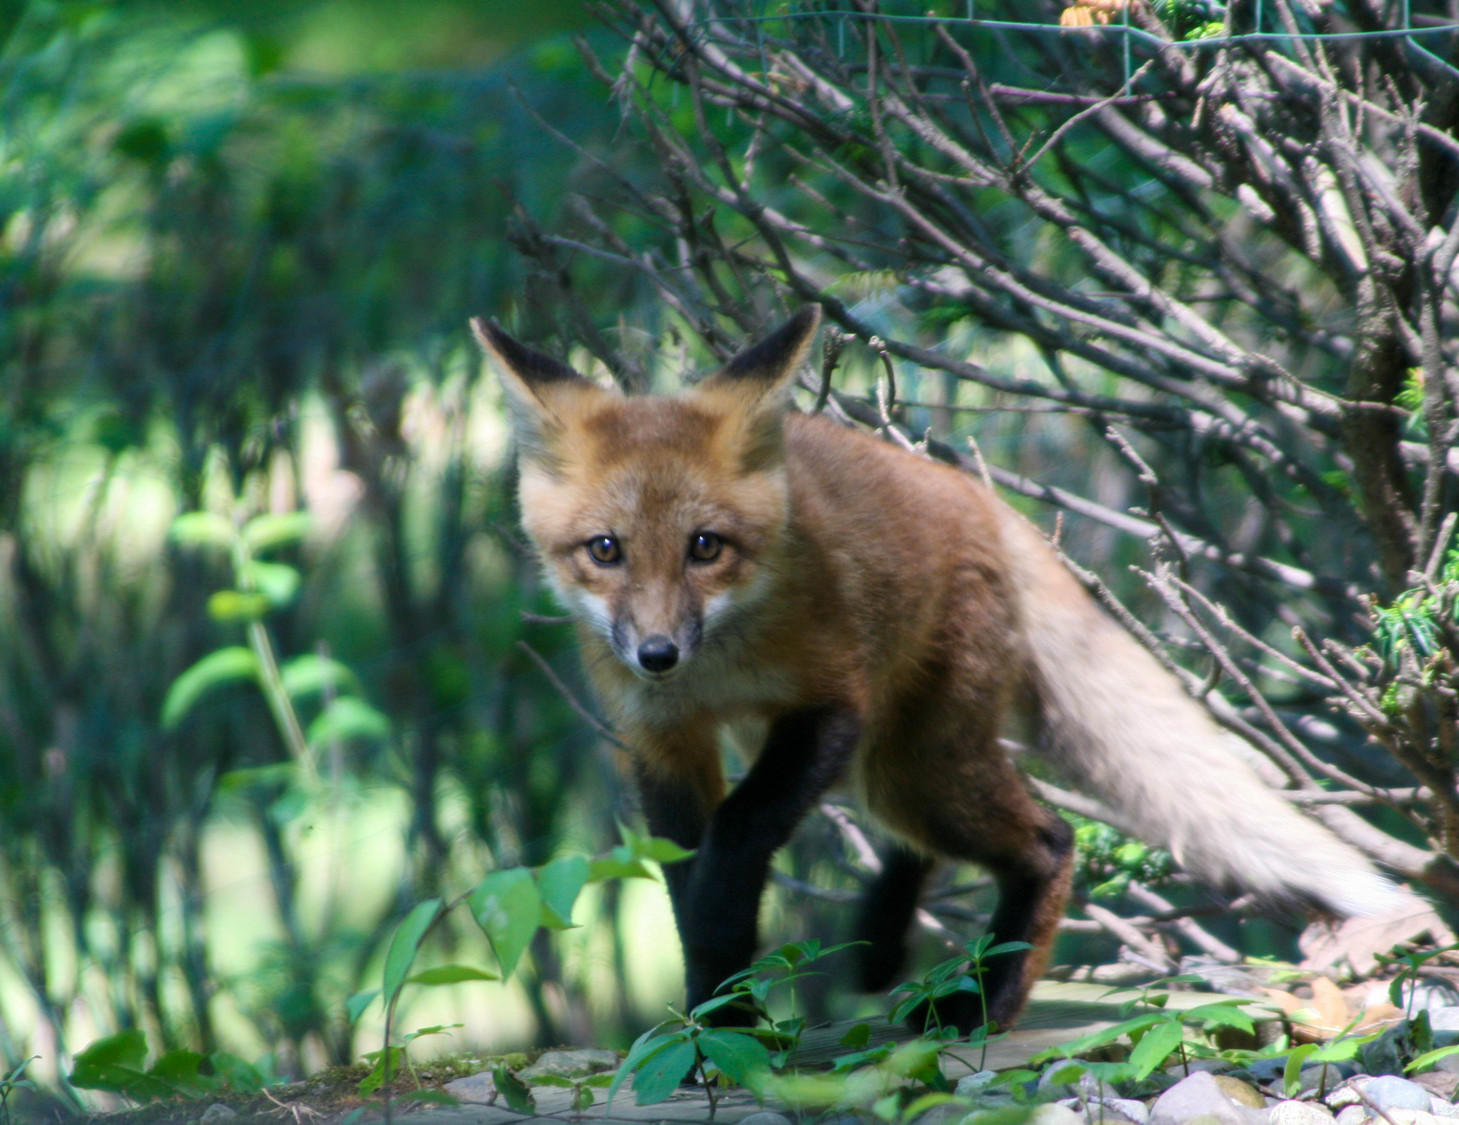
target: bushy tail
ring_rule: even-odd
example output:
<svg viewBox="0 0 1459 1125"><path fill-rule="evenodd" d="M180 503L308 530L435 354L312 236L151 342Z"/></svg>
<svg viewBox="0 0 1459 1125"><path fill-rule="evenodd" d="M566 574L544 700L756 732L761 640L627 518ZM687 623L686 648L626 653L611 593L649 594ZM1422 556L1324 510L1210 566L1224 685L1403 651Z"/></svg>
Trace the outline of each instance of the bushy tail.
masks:
<svg viewBox="0 0 1459 1125"><path fill-rule="evenodd" d="M1376 871L1365 857L1280 797L1225 743L1229 738L1171 676L1087 595L1030 524L1006 508L1003 532L1010 551L1024 625L1029 672L1037 698L1040 735L1037 749L1075 784L1114 809L1140 838L1169 848L1185 869L1214 884L1239 886L1271 901L1296 901L1341 916L1380 914L1404 903L1408 896Z"/></svg>

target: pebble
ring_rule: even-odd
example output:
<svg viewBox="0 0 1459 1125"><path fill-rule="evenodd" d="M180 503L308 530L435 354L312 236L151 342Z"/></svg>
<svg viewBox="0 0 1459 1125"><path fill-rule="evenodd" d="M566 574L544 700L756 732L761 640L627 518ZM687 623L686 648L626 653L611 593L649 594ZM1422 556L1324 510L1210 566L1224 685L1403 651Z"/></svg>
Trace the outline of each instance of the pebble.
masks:
<svg viewBox="0 0 1459 1125"><path fill-rule="evenodd" d="M443 1090L463 1103L474 1104L489 1104L494 1101L498 1093L494 1078L491 1072L482 1072L477 1074L456 1079L445 1084Z"/></svg>
<svg viewBox="0 0 1459 1125"><path fill-rule="evenodd" d="M747 1116L740 1121L738 1125L792 1125L790 1119L784 1115L773 1111L760 1111Z"/></svg>
<svg viewBox="0 0 1459 1125"><path fill-rule="evenodd" d="M205 1110L199 1119L200 1125L216 1125L216 1123L231 1120L239 1116L236 1110L222 1103L214 1103Z"/></svg>
<svg viewBox="0 0 1459 1125"><path fill-rule="evenodd" d="M615 1051L597 1048L544 1052L534 1063L518 1072L518 1077L527 1083L544 1076L573 1077L583 1077L617 1068L620 1060Z"/></svg>
<svg viewBox="0 0 1459 1125"><path fill-rule="evenodd" d="M1223 1093L1238 1105L1261 1109L1266 1108L1266 1099L1254 1086L1240 1079L1227 1075L1214 1075L1216 1083Z"/></svg>
<svg viewBox="0 0 1459 1125"><path fill-rule="evenodd" d="M1411 1076L1410 1080L1422 1086L1438 1099L1448 1102L1459 1089L1459 1073L1436 1070ZM1441 1112L1436 1105L1436 1112Z"/></svg>
<svg viewBox="0 0 1459 1125"><path fill-rule="evenodd" d="M1088 1121L1113 1122L1117 1125L1122 1121L1128 1122L1132 1125L1148 1125L1150 1109L1144 1102L1134 1099L1107 1097L1092 1097L1083 1100L1075 1098L1066 1099L1058 1103L1082 1114Z"/></svg>
<svg viewBox="0 0 1459 1125"><path fill-rule="evenodd" d="M1036 1107L1027 1119L1029 1125L1086 1125L1083 1116L1075 1110L1058 1103L1045 1103Z"/></svg>
<svg viewBox="0 0 1459 1125"><path fill-rule="evenodd" d="M1277 1103L1269 1109L1269 1125L1334 1125L1334 1114L1320 1103L1294 1100L1288 1100Z"/></svg>
<svg viewBox="0 0 1459 1125"><path fill-rule="evenodd" d="M1392 1075L1381 1075L1370 1078L1360 1085L1363 1096L1379 1110L1385 1112L1400 1109L1431 1111L1432 1095L1425 1089L1412 1081Z"/></svg>
<svg viewBox="0 0 1459 1125"><path fill-rule="evenodd" d="M957 1081L954 1091L956 1096L966 1098L974 1098L980 1095L997 1076L997 1072L992 1070L983 1070L966 1075Z"/></svg>
<svg viewBox="0 0 1459 1125"><path fill-rule="evenodd" d="M1267 1110L1235 1103L1222 1088L1217 1078L1206 1072L1195 1072L1166 1091L1151 1105L1149 1125L1191 1125L1196 1118L1212 1118L1221 1125L1266 1125L1268 1118Z"/></svg>

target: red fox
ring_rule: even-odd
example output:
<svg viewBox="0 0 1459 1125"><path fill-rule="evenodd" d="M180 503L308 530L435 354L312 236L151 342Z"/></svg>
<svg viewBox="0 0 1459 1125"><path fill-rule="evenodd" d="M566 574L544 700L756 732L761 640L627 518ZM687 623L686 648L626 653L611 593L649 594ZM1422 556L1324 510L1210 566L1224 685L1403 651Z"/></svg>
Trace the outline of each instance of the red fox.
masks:
<svg viewBox="0 0 1459 1125"><path fill-rule="evenodd" d="M1036 530L975 479L865 434L792 410L789 392L818 326L819 308L811 305L681 396L625 396L601 387L478 318L471 327L503 378L519 447L521 517L552 587L577 618L584 664L600 700L629 748L649 829L697 853L664 869L685 955L688 1004L699 1004L754 957L759 902L772 857L827 788L847 782L900 844L868 891L859 919L861 985L872 991L893 983L922 883L936 856L981 864L993 873L1000 897L989 927L997 940L1032 946L992 958L982 984L988 1020L1009 1028L1046 963L1068 892L1073 854L1069 824L1033 799L998 739L1006 718L1023 715L1050 759L1203 878L1348 916L1389 908L1401 895L1364 857L1278 797L1230 749L1206 712L1083 591ZM940 1023L969 1031L983 1020L977 997L962 992L938 1009ZM727 731L752 764L727 795L719 738ZM721 1022L746 1016L721 1007Z"/></svg>

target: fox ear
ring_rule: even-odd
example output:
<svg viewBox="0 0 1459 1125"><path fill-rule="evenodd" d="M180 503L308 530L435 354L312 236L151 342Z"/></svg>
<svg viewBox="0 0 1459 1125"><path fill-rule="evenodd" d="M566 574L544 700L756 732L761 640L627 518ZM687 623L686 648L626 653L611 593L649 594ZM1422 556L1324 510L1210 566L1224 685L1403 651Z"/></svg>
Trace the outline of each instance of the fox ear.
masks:
<svg viewBox="0 0 1459 1125"><path fill-rule="evenodd" d="M555 461L552 448L556 437L564 430L567 414L606 395L602 389L568 366L522 344L507 334L494 322L479 317L469 320L472 332L484 352L498 370L510 404L514 428L522 455L530 459L551 463Z"/></svg>
<svg viewBox="0 0 1459 1125"><path fill-rule="evenodd" d="M752 471L778 461L783 455L782 417L789 404L789 393L801 363L809 350L821 317L820 305L806 305L767 336L733 356L724 367L700 383L695 393L741 420L742 459L746 469Z"/></svg>
<svg viewBox="0 0 1459 1125"><path fill-rule="evenodd" d="M787 390L808 350L820 321L821 310L819 305L811 304L803 307L762 340L738 353L700 386L707 388L734 387L740 391L761 395Z"/></svg>

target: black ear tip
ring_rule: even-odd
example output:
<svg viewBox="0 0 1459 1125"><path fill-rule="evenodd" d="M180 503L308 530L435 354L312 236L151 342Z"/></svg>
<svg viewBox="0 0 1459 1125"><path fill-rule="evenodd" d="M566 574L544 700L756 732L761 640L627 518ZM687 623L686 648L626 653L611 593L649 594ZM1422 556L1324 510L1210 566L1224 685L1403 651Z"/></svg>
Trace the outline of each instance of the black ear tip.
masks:
<svg viewBox="0 0 1459 1125"><path fill-rule="evenodd" d="M481 317L472 317L469 324L475 338L486 353L514 374L530 383L542 383L576 380L582 378L569 367L522 344L505 332L495 320Z"/></svg>
<svg viewBox="0 0 1459 1125"><path fill-rule="evenodd" d="M808 345L818 326L821 316L821 307L817 304L809 304L802 307L761 341L734 356L722 370L722 374L734 378L777 373L796 360Z"/></svg>
<svg viewBox="0 0 1459 1125"><path fill-rule="evenodd" d="M477 316L469 319L468 323L474 337L481 346L490 351L501 351L500 341L505 335L495 320Z"/></svg>
<svg viewBox="0 0 1459 1125"><path fill-rule="evenodd" d="M794 325L798 331L807 332L812 332L817 328L822 317L822 307L816 303L812 303L803 306L792 315L787 322L786 327Z"/></svg>

